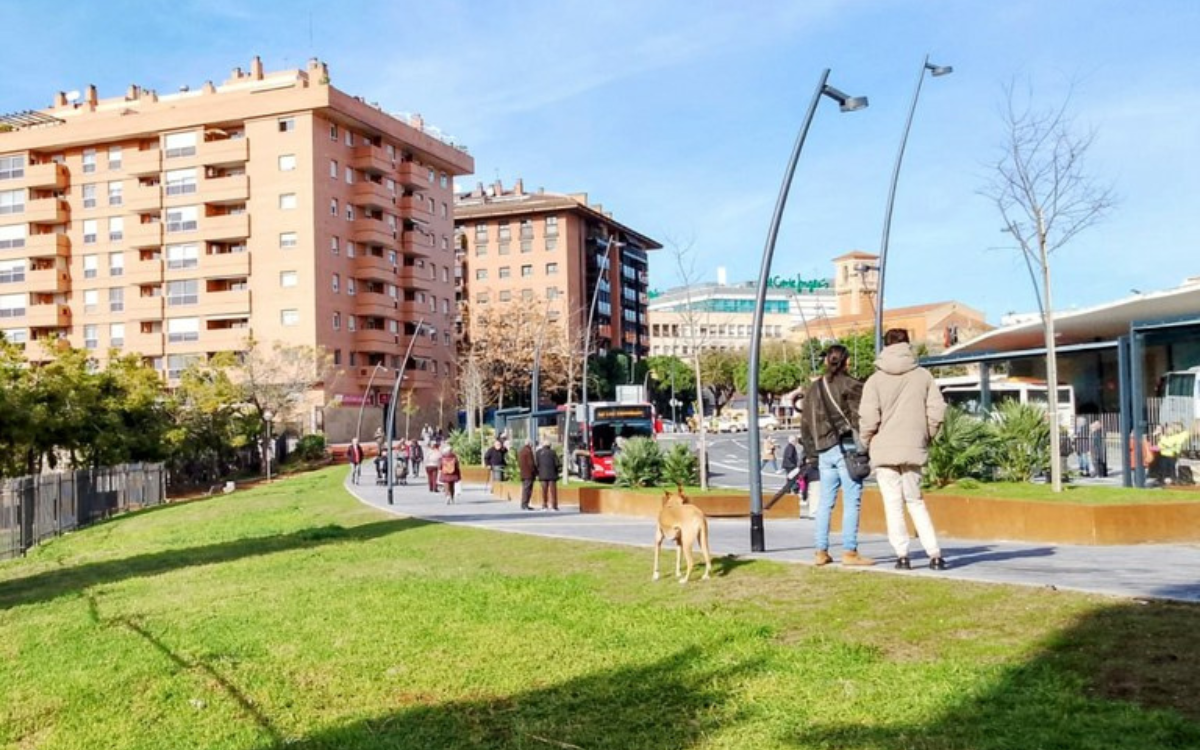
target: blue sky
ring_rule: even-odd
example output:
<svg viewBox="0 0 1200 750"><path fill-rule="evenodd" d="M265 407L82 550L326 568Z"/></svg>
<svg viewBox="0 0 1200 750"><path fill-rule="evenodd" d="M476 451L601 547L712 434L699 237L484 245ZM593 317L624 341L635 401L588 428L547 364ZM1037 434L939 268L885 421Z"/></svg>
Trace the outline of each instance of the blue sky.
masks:
<svg viewBox="0 0 1200 750"><path fill-rule="evenodd" d="M415 112L471 148L478 172L460 184L524 177L526 186L560 192L586 191L624 222L669 245L689 247L698 273L710 280L722 264L733 281L755 277L780 180L802 116L822 69L832 68L830 83L849 93L870 96L869 110L845 115L826 100L811 130L789 201L774 264L777 274L829 275L829 259L852 249L878 251L888 180L922 56L956 67L953 75L925 82L902 173L891 237L887 303L894 306L954 298L982 309L994 323L1004 312L1036 309L1026 268L1003 234L997 210L980 194L1001 142L1002 84L1015 80L1031 88L1037 105L1057 106L1070 91L1078 125L1098 132L1087 171L1114 187L1120 202L1105 222L1064 246L1053 260L1055 307L1087 306L1141 291L1167 288L1200 273L1200 153L1199 4L1190 0L1033 1L799 0L780 2L501 0L351 3L230 0L96 3L0 0L0 24L5 30L0 113L46 106L54 92L98 84L102 97L118 95L132 82L164 92L223 78L258 53L268 70L297 67L314 54L329 63L334 85L395 111ZM674 259L666 251L652 260L652 285L665 289L678 281Z"/></svg>

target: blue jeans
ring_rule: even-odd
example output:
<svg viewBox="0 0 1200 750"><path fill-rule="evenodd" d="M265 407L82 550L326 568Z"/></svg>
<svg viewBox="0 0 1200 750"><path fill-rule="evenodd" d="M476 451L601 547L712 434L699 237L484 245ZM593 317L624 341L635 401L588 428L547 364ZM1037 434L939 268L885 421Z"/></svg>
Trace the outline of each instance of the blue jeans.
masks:
<svg viewBox="0 0 1200 750"><path fill-rule="evenodd" d="M821 484L819 504L816 513L815 547L819 550L828 550L830 521L837 497L839 487L843 490L842 546L844 552L857 551L857 536L863 484L853 480L847 471L845 459L840 447L836 445L819 454L818 464Z"/></svg>

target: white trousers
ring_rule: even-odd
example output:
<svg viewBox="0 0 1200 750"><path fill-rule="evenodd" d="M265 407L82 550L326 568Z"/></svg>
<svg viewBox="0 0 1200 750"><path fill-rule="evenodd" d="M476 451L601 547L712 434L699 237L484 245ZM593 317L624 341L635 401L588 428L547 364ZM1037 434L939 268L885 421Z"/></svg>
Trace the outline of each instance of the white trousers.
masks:
<svg viewBox="0 0 1200 750"><path fill-rule="evenodd" d="M887 525L889 542L898 557L908 557L910 539L904 516L905 506L912 519L922 546L931 558L941 555L933 524L922 496L920 486L921 474L920 467L912 466L878 467L875 474L882 497Z"/></svg>

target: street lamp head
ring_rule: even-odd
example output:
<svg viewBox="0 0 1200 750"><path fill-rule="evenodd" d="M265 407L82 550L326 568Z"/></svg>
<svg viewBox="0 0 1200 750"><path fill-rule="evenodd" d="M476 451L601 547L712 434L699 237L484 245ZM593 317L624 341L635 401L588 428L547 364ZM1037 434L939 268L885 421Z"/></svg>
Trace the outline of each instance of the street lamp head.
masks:
<svg viewBox="0 0 1200 750"><path fill-rule="evenodd" d="M829 97L837 102L842 112L851 112L866 108L868 105L868 98L864 96L858 96L852 97L829 85L825 85L822 90L822 94Z"/></svg>
<svg viewBox="0 0 1200 750"><path fill-rule="evenodd" d="M938 77L949 74L953 72L953 66L941 66L926 62L925 68L930 71L932 77Z"/></svg>

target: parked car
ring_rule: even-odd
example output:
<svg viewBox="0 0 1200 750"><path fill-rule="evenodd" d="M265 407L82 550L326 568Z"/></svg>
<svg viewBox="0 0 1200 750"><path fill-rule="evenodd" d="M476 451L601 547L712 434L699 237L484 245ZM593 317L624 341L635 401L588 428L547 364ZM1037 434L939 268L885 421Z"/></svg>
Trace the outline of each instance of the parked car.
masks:
<svg viewBox="0 0 1200 750"><path fill-rule="evenodd" d="M759 423L760 429L773 430L779 429L779 422L776 416L772 414L759 415Z"/></svg>

